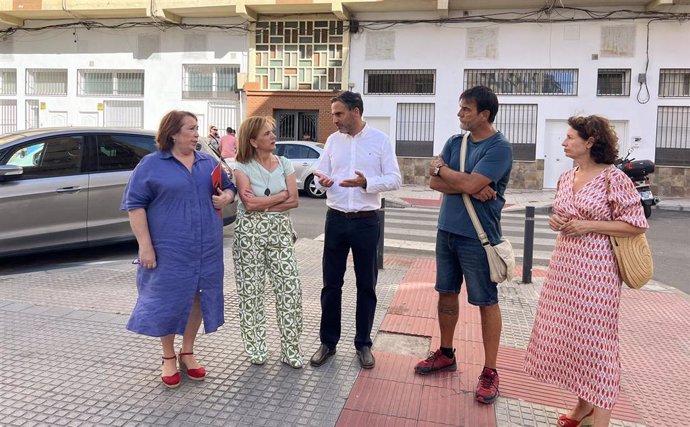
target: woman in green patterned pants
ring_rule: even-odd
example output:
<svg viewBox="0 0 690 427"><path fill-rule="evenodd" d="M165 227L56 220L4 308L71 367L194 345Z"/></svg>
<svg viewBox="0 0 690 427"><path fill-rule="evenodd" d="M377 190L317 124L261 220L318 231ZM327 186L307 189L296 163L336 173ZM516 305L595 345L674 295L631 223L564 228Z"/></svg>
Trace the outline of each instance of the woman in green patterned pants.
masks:
<svg viewBox="0 0 690 427"><path fill-rule="evenodd" d="M272 285L275 296L277 320L281 338L281 361L294 368L301 368L303 364L299 341L302 329L302 314L301 289L293 242L293 229L288 210L298 206L298 195L294 170L289 160L272 154L275 147L274 120L270 117L250 117L243 122L238 133L238 146L236 170L235 174L240 201L235 228L235 237L233 252L236 283L240 302L240 328L245 350L249 356L251 363L259 365L265 363L268 352L266 340L264 298L266 280Z"/></svg>

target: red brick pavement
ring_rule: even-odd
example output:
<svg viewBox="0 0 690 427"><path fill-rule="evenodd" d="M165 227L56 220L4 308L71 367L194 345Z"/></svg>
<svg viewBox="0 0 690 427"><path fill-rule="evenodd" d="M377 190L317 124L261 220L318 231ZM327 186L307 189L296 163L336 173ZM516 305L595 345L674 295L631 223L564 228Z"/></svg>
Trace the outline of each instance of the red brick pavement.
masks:
<svg viewBox="0 0 690 427"><path fill-rule="evenodd" d="M416 357L376 351L377 365L375 369L361 371L338 421L337 426L373 425L394 426L495 426L496 422L493 407L479 404L473 400L473 389L483 364L483 351L478 309L467 305L464 290L461 299L461 320L454 339L458 357L458 371L426 376L415 375L412 368L420 360ZM690 340L690 299L677 293L664 293L624 289L621 304L620 330L623 373L621 397L613 412L613 418L652 426L685 425L690 417L690 406L684 389L689 382ZM437 348L440 340L436 317L437 296L433 288L435 265L433 258L418 259L401 256L388 256L385 264L409 265L409 269L398 289L379 330L392 333L431 337L431 348ZM501 395L505 397L558 408L570 408L577 399L574 395L555 386L539 382L523 373L524 350L501 346L499 353L498 368L501 375ZM544 277L545 270L535 270L532 277Z"/></svg>

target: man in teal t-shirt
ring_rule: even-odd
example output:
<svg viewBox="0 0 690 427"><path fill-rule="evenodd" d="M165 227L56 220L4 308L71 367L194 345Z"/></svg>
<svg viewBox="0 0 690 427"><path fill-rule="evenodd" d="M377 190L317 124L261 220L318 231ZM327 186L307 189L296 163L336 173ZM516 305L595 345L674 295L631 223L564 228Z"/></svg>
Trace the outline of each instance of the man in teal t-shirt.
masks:
<svg viewBox="0 0 690 427"><path fill-rule="evenodd" d="M440 156L431 162L430 173L430 187L445 194L439 216L436 247L437 276L435 289L439 292L438 314L441 337L440 348L415 366L415 371L420 374L457 369L453 337L459 314L459 292L464 278L467 286L468 302L480 308L485 361L475 392L475 399L482 403L493 403L497 397L499 381L496 369L496 361L502 324L496 284L491 281L487 257L465 207L462 194L469 194L478 217L491 243L496 245L501 239L500 216L505 201L504 194L509 178L512 165L512 152L510 144L504 136L492 126L499 107L497 96L488 87L478 86L464 91L460 97L460 109L458 115L462 129L469 133L464 173L459 171L461 135L455 135L447 141Z"/></svg>

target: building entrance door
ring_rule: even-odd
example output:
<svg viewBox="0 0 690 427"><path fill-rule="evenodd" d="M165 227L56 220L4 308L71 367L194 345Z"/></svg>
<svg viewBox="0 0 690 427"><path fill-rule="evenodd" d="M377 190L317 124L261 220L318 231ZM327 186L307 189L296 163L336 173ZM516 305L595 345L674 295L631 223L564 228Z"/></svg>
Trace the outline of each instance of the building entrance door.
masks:
<svg viewBox="0 0 690 427"><path fill-rule="evenodd" d="M565 138L568 127L567 121L561 120L547 120L545 129L544 166L544 177L543 188L548 189L555 189L560 175L573 167L573 161L565 155L561 144Z"/></svg>
<svg viewBox="0 0 690 427"><path fill-rule="evenodd" d="M276 134L277 140L308 140L315 141L318 134L317 124L318 120L318 111L282 110L275 111L276 129Z"/></svg>

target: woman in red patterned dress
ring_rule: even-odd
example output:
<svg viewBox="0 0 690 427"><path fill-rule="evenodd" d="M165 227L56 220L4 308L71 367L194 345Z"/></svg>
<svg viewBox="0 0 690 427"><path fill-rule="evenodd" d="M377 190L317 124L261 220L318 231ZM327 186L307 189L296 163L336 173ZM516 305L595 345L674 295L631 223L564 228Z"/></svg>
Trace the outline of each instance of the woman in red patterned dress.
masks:
<svg viewBox="0 0 690 427"><path fill-rule="evenodd" d="M618 332L618 318L621 287L621 279L608 236L631 236L643 233L648 226L638 194L631 180L613 165L618 153L617 136L606 118L598 116L568 118L570 127L562 144L566 156L572 158L577 166L560 176L553 204L553 215L548 222L551 229L559 232L539 301L535 320L525 359L525 372L540 380L558 385L578 395L577 405L558 419L558 426L577 427L588 417L594 416L594 426L608 426L612 409L618 398L620 387L620 366Z"/></svg>

